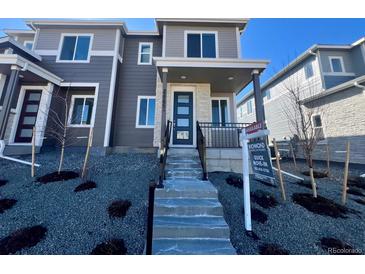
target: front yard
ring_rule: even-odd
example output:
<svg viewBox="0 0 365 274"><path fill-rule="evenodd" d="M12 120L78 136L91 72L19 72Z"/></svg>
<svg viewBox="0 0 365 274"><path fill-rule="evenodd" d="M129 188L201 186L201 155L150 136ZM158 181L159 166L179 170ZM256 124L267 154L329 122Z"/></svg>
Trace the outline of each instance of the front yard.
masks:
<svg viewBox="0 0 365 274"><path fill-rule="evenodd" d="M147 198L149 181L156 178L158 169L156 156L152 154L119 154L103 157L91 156L89 174L87 179L96 183L96 188L75 192L75 188L82 183L80 178L43 184L30 177L30 167L1 159L0 161L0 199L17 200L13 206L0 212L0 254L9 253L14 245L22 246L24 241L34 242L32 247L19 249L15 254L86 254L110 251L113 247L122 245L120 239L124 241L127 254L142 254L144 249L145 233L145 224L147 216ZM46 152L37 156L37 162L42 166L36 170L36 177L42 176L57 170L57 162L59 154L55 152ZM79 172L82 166L84 153L68 152L65 158L64 170ZM116 200L122 200L126 205L126 216L114 208L108 208ZM13 232L23 228L28 228L38 226L29 232L31 236L21 238ZM108 247L99 245L110 240L115 240ZM21 157L25 160L30 160L30 157Z"/></svg>

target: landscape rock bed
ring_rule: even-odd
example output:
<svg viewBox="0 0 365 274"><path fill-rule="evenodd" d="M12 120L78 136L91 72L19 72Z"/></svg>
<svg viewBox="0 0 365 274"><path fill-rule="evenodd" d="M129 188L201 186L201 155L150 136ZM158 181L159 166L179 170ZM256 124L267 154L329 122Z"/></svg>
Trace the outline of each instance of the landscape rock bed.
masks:
<svg viewBox="0 0 365 274"><path fill-rule="evenodd" d="M78 177L73 179L44 184L35 181L30 175L30 167L21 164L0 159L0 173L3 179L7 179L8 183L0 188L1 197L12 198L18 201L15 206L1 214L0 241L21 228L30 227L41 224L48 229L46 235L42 240L32 247L25 247L15 252L15 254L90 254L98 244L106 242L111 239L122 239L129 254L143 254L145 239L145 227L147 216L148 185L151 179L158 178L158 160L155 154L113 154L105 156L99 156L91 155L89 165L87 180L91 180L97 183L97 188L75 194L74 189L81 184L82 180ZM36 176L40 177L58 170L59 152L45 152L36 156L36 162L41 165L36 171ZM65 157L64 170L79 172L82 167L85 155L81 152L66 151ZM132 204L124 218L110 218L107 210L109 205L115 200L129 200ZM28 156L19 158L28 161L32 158Z"/></svg>
<svg viewBox="0 0 365 274"><path fill-rule="evenodd" d="M238 254L266 254L275 251L272 245L291 254L330 254L327 248L322 248L320 238L333 238L352 247L356 251L365 254L365 238L361 232L365 226L365 209L363 197L348 193L347 202L342 213L345 218L334 218L327 215L322 215L315 213L292 201L293 193L302 193L311 197L312 193L309 180L299 184L297 180L284 176L284 182L286 191L287 201L283 201L279 188L273 188L251 178L251 193L257 196L257 193L267 193L277 201L277 206L265 208L254 202L255 198L251 200L252 223L253 231L260 239L255 240L247 234L244 227L243 196L243 190L227 184L226 180L229 175L239 176L241 175L225 172L213 172L208 174L210 180L218 190L219 199L224 208L224 215L231 232L231 241ZM341 205L341 197L343 177L343 164L331 164L330 177L316 179L318 195L338 205ZM291 161L282 161L281 166L283 170L294 174L307 180L308 178L295 169ZM350 176L358 176L364 172L365 166L358 166L354 168L350 166ZM266 222L260 222L257 216L256 208L268 216ZM317 170L325 170L326 163L314 163ZM305 163L298 160L297 163L300 170L305 170ZM261 197L266 195L258 195Z"/></svg>
<svg viewBox="0 0 365 274"><path fill-rule="evenodd" d="M99 244L95 247L91 253L91 255L125 255L127 254L127 250L125 246L124 241L120 239L113 239L104 243Z"/></svg>

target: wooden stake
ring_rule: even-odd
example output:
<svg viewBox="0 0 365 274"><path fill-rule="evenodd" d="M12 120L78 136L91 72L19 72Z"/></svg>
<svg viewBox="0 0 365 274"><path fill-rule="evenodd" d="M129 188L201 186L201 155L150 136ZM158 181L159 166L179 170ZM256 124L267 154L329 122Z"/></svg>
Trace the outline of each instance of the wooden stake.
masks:
<svg viewBox="0 0 365 274"><path fill-rule="evenodd" d="M293 161L295 169L296 170L298 170L296 162L296 160L292 144L289 142L290 149L292 154Z"/></svg>
<svg viewBox="0 0 365 274"><path fill-rule="evenodd" d="M317 189L316 184L314 178L313 168L311 167L309 170L310 174L311 184L313 193L313 197L316 198L317 198Z"/></svg>
<svg viewBox="0 0 365 274"><path fill-rule="evenodd" d="M89 158L90 151L91 145L92 147L93 135L93 128L90 128L89 136L88 141L87 149L86 152L83 166L81 178L84 179L84 178L86 174L87 166Z"/></svg>
<svg viewBox="0 0 365 274"><path fill-rule="evenodd" d="M327 157L327 175L329 178L330 174L330 152L328 143L326 147Z"/></svg>
<svg viewBox="0 0 365 274"><path fill-rule="evenodd" d="M282 197L285 202L286 200L286 196L284 186L284 184L281 171L280 162L280 154L279 154L277 146L276 141L274 138L273 141L275 152L277 166L277 170L280 184Z"/></svg>
<svg viewBox="0 0 365 274"><path fill-rule="evenodd" d="M35 133L36 135L35 127L33 127L32 134L32 156L31 173L31 177L35 177Z"/></svg>
<svg viewBox="0 0 365 274"><path fill-rule="evenodd" d="M344 172L343 188L342 195L342 205L345 205L346 201L347 192L347 188L348 172L350 156L350 142L348 141L347 143L346 156Z"/></svg>

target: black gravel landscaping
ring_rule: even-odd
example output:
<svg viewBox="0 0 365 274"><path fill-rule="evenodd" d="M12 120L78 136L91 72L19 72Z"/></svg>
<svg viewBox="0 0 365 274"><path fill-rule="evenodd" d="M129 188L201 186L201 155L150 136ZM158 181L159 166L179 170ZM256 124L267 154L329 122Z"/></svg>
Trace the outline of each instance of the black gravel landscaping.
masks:
<svg viewBox="0 0 365 274"><path fill-rule="evenodd" d="M365 193L360 175L365 173L365 166L350 167L350 175L352 180L349 184L349 189L346 206L341 206L341 196L343 176L343 164L331 164L330 177L316 178L318 197L317 201L313 202L311 185L308 177L300 172L305 170L305 163L298 160L299 171L295 171L293 164L289 161L281 161L282 169L305 179L305 182L299 182L294 179L284 176L287 201L283 201L280 191L280 187L273 187L269 184L251 178L251 197L253 234L246 233L244 227L243 192L242 187L234 177L243 177L239 174L224 172L215 172L209 173L209 178L218 190L219 199L223 206L225 218L230 227L232 243L238 254L349 254L365 254L365 207L364 198L360 195ZM315 168L320 172L325 172L325 163L315 163Z"/></svg>
<svg viewBox="0 0 365 274"><path fill-rule="evenodd" d="M79 176L85 153L72 151L66 152L63 173L57 174L59 152L48 151L37 155L36 162L42 165L36 169L36 178L30 178L30 167L18 163L0 159L0 179L2 183L0 190L0 200L8 199L4 204L3 212L0 212L0 254L143 254L145 241L145 226L147 218L147 209L148 187L150 180L156 179L158 174L158 162L155 154L114 154L106 156L97 156L91 155L87 178L83 181ZM108 208L114 201L128 201L130 205L114 212L124 218L110 218ZM30 237L28 232L38 228L37 233ZM29 161L29 156L20 158ZM17 201L10 204L9 199Z"/></svg>

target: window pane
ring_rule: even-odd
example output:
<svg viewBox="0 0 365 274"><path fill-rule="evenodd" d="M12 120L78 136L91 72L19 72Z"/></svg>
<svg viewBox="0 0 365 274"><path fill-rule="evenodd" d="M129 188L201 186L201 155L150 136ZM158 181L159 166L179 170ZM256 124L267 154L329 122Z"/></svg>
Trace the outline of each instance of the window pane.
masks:
<svg viewBox="0 0 365 274"><path fill-rule="evenodd" d="M187 57L201 57L200 38L200 34L188 34L187 37Z"/></svg>
<svg viewBox="0 0 365 274"><path fill-rule="evenodd" d="M36 121L36 117L32 116L25 116L23 120L23 124L26 125L34 125Z"/></svg>
<svg viewBox="0 0 365 274"><path fill-rule="evenodd" d="M26 108L25 112L27 112L36 113L38 110L38 105L36 105L30 104L26 106Z"/></svg>
<svg viewBox="0 0 365 274"><path fill-rule="evenodd" d="M177 126L180 127L188 127L189 125L189 119L177 119Z"/></svg>
<svg viewBox="0 0 365 274"><path fill-rule="evenodd" d="M307 79L313 76L313 70L312 63L308 63L307 65L306 63L305 70L305 75L306 79Z"/></svg>
<svg viewBox="0 0 365 274"><path fill-rule="evenodd" d="M228 109L227 100L220 100L221 117L221 121L223 124L224 126L224 123L228 122Z"/></svg>
<svg viewBox="0 0 365 274"><path fill-rule="evenodd" d="M187 95L178 95L178 103L189 103L189 96Z"/></svg>
<svg viewBox="0 0 365 274"><path fill-rule="evenodd" d="M39 93L30 93L29 96L28 101L39 101L41 97L41 94Z"/></svg>
<svg viewBox="0 0 365 274"><path fill-rule="evenodd" d="M252 103L253 102L249 101L247 103L247 110L248 114L252 113Z"/></svg>
<svg viewBox="0 0 365 274"><path fill-rule="evenodd" d="M177 111L177 115L178 114L188 115L189 113L189 107L178 107Z"/></svg>
<svg viewBox="0 0 365 274"><path fill-rule="evenodd" d="M214 34L202 34L203 44L203 57L208 58L215 58L216 56L215 36Z"/></svg>
<svg viewBox="0 0 365 274"><path fill-rule="evenodd" d="M72 116L71 120L71 124L81 124L83 107L84 102L84 98L75 98L74 103Z"/></svg>
<svg viewBox="0 0 365 274"><path fill-rule="evenodd" d="M141 57L140 62L141 63L150 63L150 55L148 54L141 54L140 59Z"/></svg>
<svg viewBox="0 0 365 274"><path fill-rule="evenodd" d="M331 59L332 66L333 70L333 72L343 72L343 70L341 62L339 58L334 58L336 59Z"/></svg>
<svg viewBox="0 0 365 274"><path fill-rule="evenodd" d="M189 138L189 131L177 131L176 136L177 139L182 140L188 140Z"/></svg>
<svg viewBox="0 0 365 274"><path fill-rule="evenodd" d="M314 126L315 127L322 127L322 124L320 115L315 115L317 116L313 116Z"/></svg>
<svg viewBox="0 0 365 274"><path fill-rule="evenodd" d="M145 53L149 54L151 51L151 46L146 44L142 44L141 47L141 53Z"/></svg>
<svg viewBox="0 0 365 274"><path fill-rule="evenodd" d="M27 42L26 44L25 42L25 47L30 50L32 50L33 44L32 42Z"/></svg>
<svg viewBox="0 0 365 274"><path fill-rule="evenodd" d="M213 123L217 123L221 122L219 120L219 101L217 100L212 100L212 121Z"/></svg>
<svg viewBox="0 0 365 274"><path fill-rule="evenodd" d="M147 107L147 99L141 99L140 102L139 116L139 120L138 124L141 125L146 125L146 121Z"/></svg>
<svg viewBox="0 0 365 274"><path fill-rule="evenodd" d="M32 129L22 129L20 135L20 137L32 137L33 132Z"/></svg>
<svg viewBox="0 0 365 274"><path fill-rule="evenodd" d="M83 114L82 119L82 124L85 124L90 125L91 123L92 114L94 99L92 98L86 98Z"/></svg>
<svg viewBox="0 0 365 274"><path fill-rule="evenodd" d="M68 36L70 37L64 37L62 49L61 53L60 60L72 60L73 58L74 50L76 41L76 37L72 36Z"/></svg>
<svg viewBox="0 0 365 274"><path fill-rule="evenodd" d="M90 36L79 36L77 42L75 57L75 60L87 60L89 50L90 40Z"/></svg>
<svg viewBox="0 0 365 274"><path fill-rule="evenodd" d="M149 99L148 114L148 125L154 125L155 115L155 99Z"/></svg>

